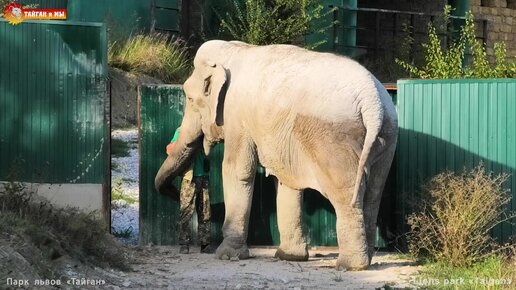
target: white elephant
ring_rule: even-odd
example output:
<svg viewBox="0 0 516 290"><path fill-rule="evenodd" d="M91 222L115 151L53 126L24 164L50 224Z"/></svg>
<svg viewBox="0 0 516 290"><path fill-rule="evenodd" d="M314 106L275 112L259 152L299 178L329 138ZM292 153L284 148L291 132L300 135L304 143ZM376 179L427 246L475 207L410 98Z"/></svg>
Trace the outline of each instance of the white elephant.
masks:
<svg viewBox="0 0 516 290"><path fill-rule="evenodd" d="M389 95L380 82L360 64L348 58L329 53L320 53L289 45L252 46L241 42L213 40L202 44L195 57L193 73L184 84L186 103L181 133L173 152L163 163L156 177L155 184L158 191L164 194L173 194L172 179L183 172L202 142L207 155L215 143L224 141L225 147L222 169L225 207L225 219L223 227L223 241L216 253L217 257L227 259L233 257L246 258L250 255L246 244L256 165L259 161L277 180L277 208L280 245L275 256L288 260L308 260L307 246L302 229L302 191L308 188L317 190L332 203L336 213L339 254L336 267L359 271L369 266L374 250L376 221L382 192L395 151L398 128L396 111Z"/></svg>

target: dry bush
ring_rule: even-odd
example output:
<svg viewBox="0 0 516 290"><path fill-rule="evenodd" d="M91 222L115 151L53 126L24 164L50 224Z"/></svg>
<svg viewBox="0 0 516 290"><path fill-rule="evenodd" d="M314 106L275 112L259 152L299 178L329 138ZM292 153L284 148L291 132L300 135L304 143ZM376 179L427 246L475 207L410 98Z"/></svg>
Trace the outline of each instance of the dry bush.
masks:
<svg viewBox="0 0 516 290"><path fill-rule="evenodd" d="M425 257L457 267L468 266L483 259L498 249L488 232L498 224L511 218L508 214L504 213L505 205L511 200L503 185L509 175L503 174L495 175L486 173L484 167L480 165L474 169L460 173L447 172L437 175L424 187L420 211L412 214L408 218L408 223L412 229L409 235L409 250L415 257Z"/></svg>
<svg viewBox="0 0 516 290"><path fill-rule="evenodd" d="M130 270L129 261L124 249L108 232L107 226L101 219L97 212L86 213L76 208L69 207L65 208L56 208L44 200L36 196L34 191L19 182L9 182L0 189L0 232L20 237L22 241L27 240L46 253L46 259L53 260L67 255L82 261L104 267L113 267L124 270Z"/></svg>

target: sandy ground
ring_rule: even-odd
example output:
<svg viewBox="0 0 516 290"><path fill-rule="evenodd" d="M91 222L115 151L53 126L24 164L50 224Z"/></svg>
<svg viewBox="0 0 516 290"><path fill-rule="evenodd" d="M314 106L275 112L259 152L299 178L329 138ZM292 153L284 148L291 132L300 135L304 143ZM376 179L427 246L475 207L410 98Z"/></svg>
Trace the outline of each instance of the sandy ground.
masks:
<svg viewBox="0 0 516 290"><path fill-rule="evenodd" d="M179 247L175 246L159 247L154 247L139 247L135 252L134 272L128 273L120 273L121 280L119 285L107 287L113 289L380 289L386 285L395 288L410 287L409 278L420 268L410 261L402 259L395 255L387 253L379 253L374 257L372 265L369 270L357 272L348 272L336 271L334 267L337 255L336 249L322 249L310 251L310 258L308 262L291 262L283 261L273 258L275 248L250 248L253 258L246 260L224 261L216 259L212 254L199 254L199 247L192 247L190 255L179 254Z"/></svg>

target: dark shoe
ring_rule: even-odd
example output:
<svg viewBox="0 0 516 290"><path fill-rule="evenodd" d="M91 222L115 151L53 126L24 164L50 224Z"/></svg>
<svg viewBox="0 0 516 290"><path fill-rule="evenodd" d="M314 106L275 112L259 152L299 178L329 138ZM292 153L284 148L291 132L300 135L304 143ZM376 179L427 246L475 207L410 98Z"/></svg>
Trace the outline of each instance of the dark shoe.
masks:
<svg viewBox="0 0 516 290"><path fill-rule="evenodd" d="M179 252L182 254L188 254L189 252L189 246L187 245L181 245L180 248Z"/></svg>
<svg viewBox="0 0 516 290"><path fill-rule="evenodd" d="M201 249L200 252L203 253L210 254L215 253L215 247L214 247L209 244L205 244L207 245L201 245Z"/></svg>

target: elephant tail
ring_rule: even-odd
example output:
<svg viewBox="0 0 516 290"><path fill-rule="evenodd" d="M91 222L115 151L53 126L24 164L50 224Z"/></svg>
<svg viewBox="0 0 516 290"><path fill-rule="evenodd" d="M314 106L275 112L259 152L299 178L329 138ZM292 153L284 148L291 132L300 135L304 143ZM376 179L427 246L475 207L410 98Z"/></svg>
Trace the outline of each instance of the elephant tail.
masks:
<svg viewBox="0 0 516 290"><path fill-rule="evenodd" d="M382 91L377 91L376 94L371 94L375 97L368 100L364 100L361 112L366 132L362 150L359 160L353 195L351 202L352 207L358 207L358 201L362 202L366 188L366 182L369 174L372 150L378 136L382 128L384 113L384 108L379 95Z"/></svg>

